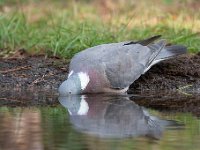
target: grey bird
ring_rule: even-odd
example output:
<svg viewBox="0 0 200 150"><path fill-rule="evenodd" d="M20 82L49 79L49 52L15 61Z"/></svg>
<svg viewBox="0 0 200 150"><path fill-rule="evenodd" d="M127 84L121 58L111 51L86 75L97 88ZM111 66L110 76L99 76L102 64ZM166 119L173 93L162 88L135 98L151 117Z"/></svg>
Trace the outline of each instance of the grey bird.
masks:
<svg viewBox="0 0 200 150"><path fill-rule="evenodd" d="M187 52L187 47L180 45L166 45L166 40L161 40L157 41L160 37L160 35L146 39L134 42L124 42L105 44L100 45L89 48L78 53L72 58L70 63L69 70L68 78L61 84L58 90L60 95L65 96L69 94L97 93L115 93L119 94L124 93L128 90L129 86L143 74L149 70L152 66L164 60L178 56Z"/></svg>

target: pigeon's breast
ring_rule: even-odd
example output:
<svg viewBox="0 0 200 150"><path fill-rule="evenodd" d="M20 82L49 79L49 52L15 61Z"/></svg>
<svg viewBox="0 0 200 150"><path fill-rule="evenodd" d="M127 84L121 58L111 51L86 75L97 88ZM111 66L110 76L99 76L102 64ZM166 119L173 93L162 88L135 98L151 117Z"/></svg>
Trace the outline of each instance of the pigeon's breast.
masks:
<svg viewBox="0 0 200 150"><path fill-rule="evenodd" d="M87 74L89 78L89 82L86 87L83 91L83 93L97 93L104 92L104 88L107 87L108 87L108 82L106 77L105 70L103 63L100 63L94 62L90 60L81 60L77 62L71 62L70 67L70 72L73 71L73 73L81 73L79 72L85 73Z"/></svg>
<svg viewBox="0 0 200 150"><path fill-rule="evenodd" d="M92 69L91 67L91 69L87 71L88 75L89 75L90 81L87 86L85 90L82 92L87 93L97 93L104 92L104 89L107 87L109 87L109 82L108 82L104 72L102 72L101 74L99 70Z"/></svg>

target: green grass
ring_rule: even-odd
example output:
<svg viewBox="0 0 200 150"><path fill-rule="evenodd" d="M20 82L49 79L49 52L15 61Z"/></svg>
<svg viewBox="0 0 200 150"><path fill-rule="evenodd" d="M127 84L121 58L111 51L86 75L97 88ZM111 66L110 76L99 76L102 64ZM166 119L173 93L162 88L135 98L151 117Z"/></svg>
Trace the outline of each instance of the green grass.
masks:
<svg viewBox="0 0 200 150"><path fill-rule="evenodd" d="M190 52L200 52L200 37L198 34L200 27L200 13L195 6L198 5L200 6L200 2L193 0L179 0L179 2L171 0L153 0L150 2L146 0L136 3L129 0L125 3L119 0L114 2L110 1L106 1L102 3L97 0L93 2L88 0L80 1L74 1L72 0L67 2L63 0L56 1L50 0L45 0L41 2L37 0L20 0L16 1L12 0L0 0L0 57L6 57L11 55L20 49L24 49L30 53L43 53L49 56L57 56L65 58L71 58L76 53L86 48L104 43L141 39L155 35L160 34L170 42L186 45Z"/></svg>

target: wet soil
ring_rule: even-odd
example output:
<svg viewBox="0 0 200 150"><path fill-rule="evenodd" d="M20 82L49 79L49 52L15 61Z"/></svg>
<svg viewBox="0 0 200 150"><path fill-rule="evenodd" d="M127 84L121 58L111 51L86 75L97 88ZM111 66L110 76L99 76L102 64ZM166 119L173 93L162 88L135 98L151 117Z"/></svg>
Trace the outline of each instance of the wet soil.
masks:
<svg viewBox="0 0 200 150"><path fill-rule="evenodd" d="M143 106L163 110L191 112L200 117L200 53L195 55L194 54L186 55L162 62L153 67L144 75L143 75L136 81L132 84L128 92L132 94L140 95L133 98L135 102ZM58 58L51 58L41 55L39 56L28 56L7 58L7 59L0 58L0 87L1 91L0 100L0 105L20 106L41 105L53 105L57 104L57 89L60 83L67 78L69 60L65 60Z"/></svg>

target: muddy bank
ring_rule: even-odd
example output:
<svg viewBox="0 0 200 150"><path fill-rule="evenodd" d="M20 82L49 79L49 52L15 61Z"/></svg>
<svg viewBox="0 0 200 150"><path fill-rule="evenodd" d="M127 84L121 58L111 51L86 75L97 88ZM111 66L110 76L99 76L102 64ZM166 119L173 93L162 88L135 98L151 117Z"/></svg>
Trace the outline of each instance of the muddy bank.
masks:
<svg viewBox="0 0 200 150"><path fill-rule="evenodd" d="M1 88L9 87L16 87L28 89L33 88L48 89L52 89L56 90L59 84L67 77L69 60L64 60L57 58L46 58L43 56L26 56L28 57L18 58L4 59L0 58L0 78ZM136 81L132 85L129 91L130 93L134 93L134 91L142 92L148 90L154 91L167 90L188 89L194 92L200 92L200 53L196 55L187 55L173 59L168 60L154 66L144 75L143 75Z"/></svg>
<svg viewBox="0 0 200 150"><path fill-rule="evenodd" d="M48 90L48 89L52 89L56 90L59 84L67 77L68 67L68 62L55 58L48 58L48 59L43 56L36 56L32 57L28 57L20 59L16 58L12 59L1 59L0 62L0 76L1 88L8 88L13 87L18 88L29 89L36 88Z"/></svg>
<svg viewBox="0 0 200 150"><path fill-rule="evenodd" d="M146 74L142 76L133 84L129 90L129 94L130 93L138 94L147 97L142 99L134 99L137 103L148 107L165 110L174 110L192 112L198 115L200 114L200 100L199 96L200 90L200 54L195 55L187 55L179 57L178 58L165 61L151 68ZM4 59L0 59L0 82L1 94L0 99L1 105L22 105L26 106L31 105L42 105L49 104L54 105L57 101L55 95L57 95L57 89L60 83L67 77L69 61L64 60L57 58L46 58L43 56L25 56L27 57ZM35 91L43 91L45 99L38 101L37 92ZM19 93L24 93L21 91L31 91L24 97ZM26 101L28 94L30 97L30 101ZM14 93L9 95L9 92Z"/></svg>

